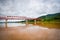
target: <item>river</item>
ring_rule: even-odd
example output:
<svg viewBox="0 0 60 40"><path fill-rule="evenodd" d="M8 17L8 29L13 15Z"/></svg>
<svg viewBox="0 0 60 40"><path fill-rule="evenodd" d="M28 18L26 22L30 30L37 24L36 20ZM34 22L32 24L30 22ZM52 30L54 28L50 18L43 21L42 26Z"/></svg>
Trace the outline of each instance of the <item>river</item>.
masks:
<svg viewBox="0 0 60 40"><path fill-rule="evenodd" d="M1 28L0 29L0 40L60 40L60 29L53 28L43 27L46 25L42 26L35 25L29 24L27 27L26 24L18 23L7 23L7 27L9 28L2 28L6 26L5 23L0 23L0 27L3 27ZM53 26L52 25L52 27L53 27Z"/></svg>
<svg viewBox="0 0 60 40"><path fill-rule="evenodd" d="M21 26L25 26L27 24L19 23L8 23L7 22L7 27L16 27ZM5 23L0 23L0 27L5 27L6 25Z"/></svg>

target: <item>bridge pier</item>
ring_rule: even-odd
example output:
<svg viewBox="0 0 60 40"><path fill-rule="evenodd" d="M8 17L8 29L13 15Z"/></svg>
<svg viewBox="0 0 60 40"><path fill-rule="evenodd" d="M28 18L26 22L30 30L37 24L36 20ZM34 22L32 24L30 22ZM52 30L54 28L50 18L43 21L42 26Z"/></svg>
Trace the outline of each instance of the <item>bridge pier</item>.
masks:
<svg viewBox="0 0 60 40"><path fill-rule="evenodd" d="M6 18L5 27L6 29L7 27L7 20Z"/></svg>

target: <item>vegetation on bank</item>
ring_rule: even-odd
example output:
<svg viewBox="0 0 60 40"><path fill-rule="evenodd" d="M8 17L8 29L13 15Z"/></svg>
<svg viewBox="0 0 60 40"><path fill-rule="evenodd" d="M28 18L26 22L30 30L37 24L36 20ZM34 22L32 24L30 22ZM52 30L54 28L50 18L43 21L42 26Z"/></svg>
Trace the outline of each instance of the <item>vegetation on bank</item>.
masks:
<svg viewBox="0 0 60 40"><path fill-rule="evenodd" d="M47 22L60 22L60 13L57 13L53 14L49 14L45 16L39 17L39 18L43 19L40 21Z"/></svg>
<svg viewBox="0 0 60 40"><path fill-rule="evenodd" d="M53 13L55 14L50 14L43 16L39 17L35 20L37 20L37 23L42 23L40 22L49 23L60 23L60 13ZM33 23L35 21L33 20L28 20L29 23ZM27 21L20 21L24 23L25 22Z"/></svg>

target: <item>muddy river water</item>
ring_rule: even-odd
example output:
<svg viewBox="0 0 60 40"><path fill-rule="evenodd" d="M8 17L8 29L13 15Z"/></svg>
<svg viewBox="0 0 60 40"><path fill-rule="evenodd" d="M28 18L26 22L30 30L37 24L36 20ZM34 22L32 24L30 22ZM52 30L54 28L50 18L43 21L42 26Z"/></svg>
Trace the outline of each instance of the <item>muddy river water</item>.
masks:
<svg viewBox="0 0 60 40"><path fill-rule="evenodd" d="M49 27L43 27L47 24L44 24L42 27L42 23L40 27L40 25L34 25L30 24L26 26L26 24L16 23L8 23L7 26L9 28L5 28L5 23L0 23L0 40L60 40L60 29L56 28L49 28L51 24L50 23ZM52 27L53 27L53 26L52 25Z"/></svg>

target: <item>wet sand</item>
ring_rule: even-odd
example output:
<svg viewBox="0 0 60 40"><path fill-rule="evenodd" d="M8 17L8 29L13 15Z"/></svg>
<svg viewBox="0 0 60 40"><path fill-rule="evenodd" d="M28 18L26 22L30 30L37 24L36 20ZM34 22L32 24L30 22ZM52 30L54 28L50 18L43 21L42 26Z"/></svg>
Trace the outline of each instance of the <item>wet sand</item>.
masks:
<svg viewBox="0 0 60 40"><path fill-rule="evenodd" d="M21 27L14 27L4 28L0 28L0 40L60 40L60 29L53 29L45 28L40 26L34 25L29 25L26 27L27 26Z"/></svg>

